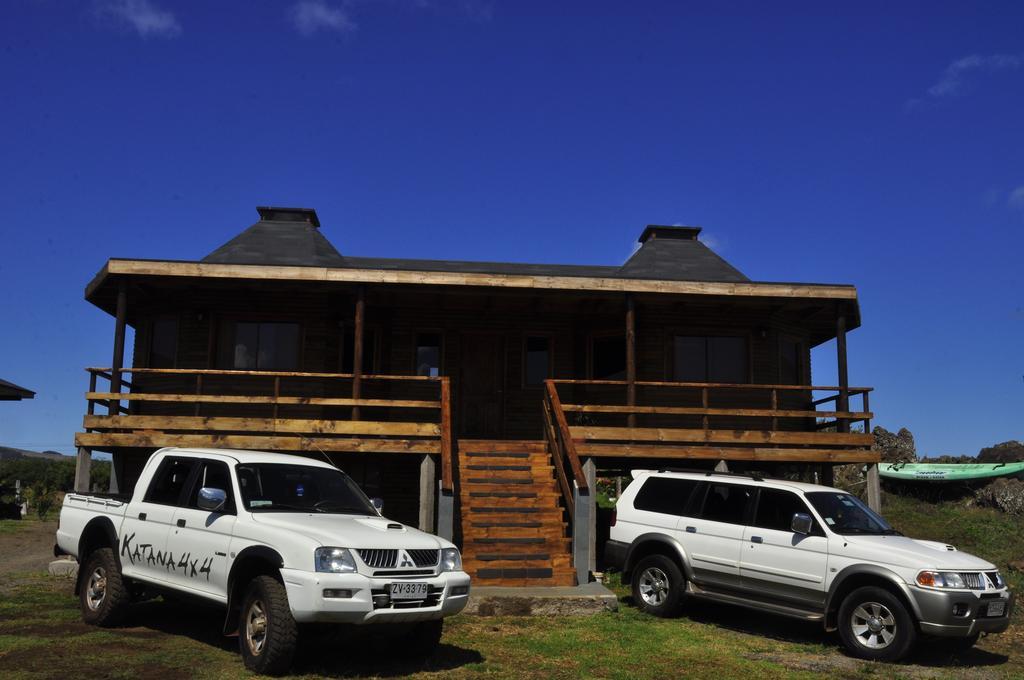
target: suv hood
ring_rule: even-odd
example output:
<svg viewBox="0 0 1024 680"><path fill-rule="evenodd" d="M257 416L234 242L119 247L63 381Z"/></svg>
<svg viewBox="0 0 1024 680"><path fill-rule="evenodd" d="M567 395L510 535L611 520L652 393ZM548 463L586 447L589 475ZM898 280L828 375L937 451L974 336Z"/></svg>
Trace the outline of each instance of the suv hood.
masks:
<svg viewBox="0 0 1024 680"><path fill-rule="evenodd" d="M973 571L989 571L997 569L991 563L968 553L947 549L946 544L930 541L917 540L901 536L882 536L848 535L842 538L847 544L843 552L846 556L899 565L907 568Z"/></svg>
<svg viewBox="0 0 1024 680"><path fill-rule="evenodd" d="M381 517L332 514L325 513L277 512L258 512L252 514L254 523L270 526L305 536L323 546L354 548L354 549L373 548L437 549L452 545L438 537ZM401 526L400 530L390 527Z"/></svg>

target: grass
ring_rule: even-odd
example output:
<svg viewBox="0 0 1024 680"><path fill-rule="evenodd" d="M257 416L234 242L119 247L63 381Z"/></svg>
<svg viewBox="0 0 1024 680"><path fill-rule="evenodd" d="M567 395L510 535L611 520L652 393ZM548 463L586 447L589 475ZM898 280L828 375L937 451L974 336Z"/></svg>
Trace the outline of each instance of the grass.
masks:
<svg viewBox="0 0 1024 680"><path fill-rule="evenodd" d="M368 636L377 630L341 629L307 636L295 660L295 677L536 678L735 678L1024 678L1024 625L1018 623L1005 634L983 639L977 649L957 657L934 645L925 645L905 664L876 664L850 659L818 625L759 615L734 607L692 603L680 619L662 620L640 614L628 601L628 591L613 574L608 585L620 596L620 610L587 617L455 617L447 621L441 649L427 662L401 659L401 640ZM80 674L112 678L227 678L245 675L237 650L237 639L220 636L222 612L155 601L135 604L125 627L105 630L82 625L69 581L21 573L0 589L0 678L61 678ZM885 513L901 530L913 536L945 540L1000 564L1024 556L1019 522L993 511L947 503L933 504L887 496ZM19 531L0 524L1 532Z"/></svg>

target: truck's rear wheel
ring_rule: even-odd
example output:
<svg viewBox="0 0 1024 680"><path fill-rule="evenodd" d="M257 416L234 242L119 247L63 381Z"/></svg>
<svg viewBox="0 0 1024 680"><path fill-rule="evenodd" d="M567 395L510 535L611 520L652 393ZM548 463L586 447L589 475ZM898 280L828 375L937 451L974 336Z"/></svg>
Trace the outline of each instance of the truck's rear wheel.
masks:
<svg viewBox="0 0 1024 680"><path fill-rule="evenodd" d="M290 610L285 589L282 584L271 576L257 576L249 585L243 602L239 624L239 640L242 657L247 668L260 674L277 675L284 673L290 666L297 643L297 627Z"/></svg>
<svg viewBox="0 0 1024 680"><path fill-rule="evenodd" d="M880 661L896 661L905 656L913 646L917 637L916 627L913 619L901 600L893 594L882 588L867 586L853 591L843 601L838 613L838 627L840 636L847 650L854 656L865 659Z"/></svg>
<svg viewBox="0 0 1024 680"><path fill-rule="evenodd" d="M131 600L130 593L121 573L114 551L110 548L102 548L91 552L81 567L79 587L79 595L83 621L88 624L106 627L115 626L124 618Z"/></svg>

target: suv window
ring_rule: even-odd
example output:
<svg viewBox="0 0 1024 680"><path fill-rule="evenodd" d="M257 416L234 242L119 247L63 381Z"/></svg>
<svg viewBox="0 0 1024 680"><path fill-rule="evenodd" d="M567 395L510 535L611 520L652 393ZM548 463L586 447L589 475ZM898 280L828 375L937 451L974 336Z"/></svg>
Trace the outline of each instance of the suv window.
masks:
<svg viewBox="0 0 1024 680"><path fill-rule="evenodd" d="M198 460L190 458L169 457L164 459L149 486L144 497L144 502L167 505L178 505L183 490Z"/></svg>
<svg viewBox="0 0 1024 680"><path fill-rule="evenodd" d="M225 514L235 514L234 495L228 466L224 462L203 460L201 464L200 470L192 487L187 504L189 508L199 509L198 500L199 490L204 487L221 489L227 493L227 499L224 507L221 512Z"/></svg>
<svg viewBox="0 0 1024 680"><path fill-rule="evenodd" d="M707 520L735 524L742 524L745 520L749 502L753 495L755 487L739 485L716 483L710 483L707 489L700 518Z"/></svg>
<svg viewBox="0 0 1024 680"><path fill-rule="evenodd" d="M691 495L699 482L695 480L659 477L649 477L638 492L633 504L635 509L680 516L684 514Z"/></svg>
<svg viewBox="0 0 1024 680"><path fill-rule="evenodd" d="M753 525L762 528L787 532L791 532L793 514L799 513L811 514L806 505L797 494L779 489L761 488Z"/></svg>

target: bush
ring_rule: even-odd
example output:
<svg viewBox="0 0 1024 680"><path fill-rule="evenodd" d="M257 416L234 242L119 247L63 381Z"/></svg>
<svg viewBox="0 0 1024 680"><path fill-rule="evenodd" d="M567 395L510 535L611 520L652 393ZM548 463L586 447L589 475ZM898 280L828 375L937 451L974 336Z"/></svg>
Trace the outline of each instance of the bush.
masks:
<svg viewBox="0 0 1024 680"><path fill-rule="evenodd" d="M1009 514L1020 516L1024 516L1024 481L1013 479L1001 478L976 491L975 498L979 505L996 508Z"/></svg>
<svg viewBox="0 0 1024 680"><path fill-rule="evenodd" d="M27 489L25 495L30 511L35 512L37 516L40 520L45 520L50 512L58 502L57 493L52 487L44 484L37 484Z"/></svg>

